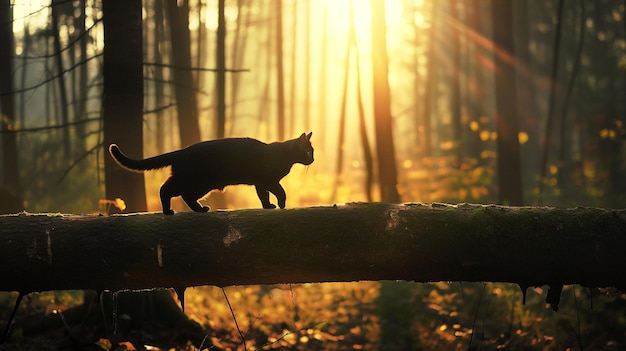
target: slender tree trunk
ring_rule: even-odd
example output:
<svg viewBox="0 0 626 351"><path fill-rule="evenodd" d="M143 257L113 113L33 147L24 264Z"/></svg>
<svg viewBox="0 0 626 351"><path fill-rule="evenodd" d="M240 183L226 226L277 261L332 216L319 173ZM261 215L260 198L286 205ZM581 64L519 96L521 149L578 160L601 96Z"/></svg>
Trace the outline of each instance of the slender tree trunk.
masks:
<svg viewBox="0 0 626 351"><path fill-rule="evenodd" d="M311 23L310 25L311 17L310 11L311 1L309 0L305 0L305 39L304 43L305 47L304 68L304 125L303 127L305 131L309 131L311 127L311 122L310 117L311 113L310 108L310 76L311 58L310 60L311 52Z"/></svg>
<svg viewBox="0 0 626 351"><path fill-rule="evenodd" d="M561 112L559 138L560 142L559 151L559 162L561 169L558 173L558 184L566 187L572 184L572 180L570 176L575 170L572 163L573 157L570 152L571 148L568 148L568 137L566 134L568 126L574 126L577 124L570 120L568 124L568 118L570 107L570 102L577 79L582 57L582 52L584 47L586 23L585 10L585 6L584 1L580 1L580 17L578 25L578 39L575 57L568 84ZM614 155L616 156L617 166L616 170L620 170L622 158L618 155ZM612 189L618 193L622 192L622 186L616 189ZM620 154L620 148L618 145L615 150L616 154ZM619 173L614 175L621 180L623 177ZM620 119L624 122L624 116ZM576 33L576 30L571 31Z"/></svg>
<svg viewBox="0 0 626 351"><path fill-rule="evenodd" d="M271 88L271 83L274 79L273 70L275 67L272 63L272 52L274 52L274 35L275 26L268 25L266 28L267 32L266 40L265 44L266 44L263 57L264 61L260 59L258 60L259 66L259 72L264 72L262 92L259 110L260 117L258 124L259 129L258 134L261 135L265 134L266 138L272 138L273 132L269 127L271 124L270 116L273 112L274 104L270 104ZM260 13L268 13L268 15L272 13L272 4L268 4L264 6ZM267 6L267 12L265 11Z"/></svg>
<svg viewBox="0 0 626 351"><path fill-rule="evenodd" d="M327 121L327 54L328 44L327 39L328 35L327 14L328 8L325 1L323 5L322 32L322 36L320 52L320 71L319 94L319 125L320 129L323 133L320 139L319 149L325 150L327 145L326 139Z"/></svg>
<svg viewBox="0 0 626 351"><path fill-rule="evenodd" d="M225 15L225 0L218 0L218 26L216 36L216 64L217 68L216 75L216 115L217 139L225 138L226 128L226 68L225 64L226 60L225 47L226 28ZM227 208L227 202L224 192L211 192L207 201L210 207L220 209Z"/></svg>
<svg viewBox="0 0 626 351"><path fill-rule="evenodd" d="M2 167L0 193L0 213L16 212L22 210L22 196L19 171L17 140L17 134L11 131L15 129L15 113L14 76L12 59L15 53L13 31L13 10L10 0L0 0L0 112L2 116L0 120L0 125L2 132Z"/></svg>
<svg viewBox="0 0 626 351"><path fill-rule="evenodd" d="M22 89L26 87L27 75L27 69L26 69L28 62L29 49L31 45L31 37L28 22L25 22L24 29L23 45L22 58L22 70L21 81L20 86ZM20 93L19 114L19 125L24 126L25 124L26 116L27 92Z"/></svg>
<svg viewBox="0 0 626 351"><path fill-rule="evenodd" d="M110 143L117 143L130 157L143 158L143 74L142 31L142 0L108 0L103 2L104 36L104 56L103 73L104 77L103 106L104 146L106 151ZM108 149L105 153L105 182L107 199L123 198L128 212L146 211L145 183L143 174L130 172L119 167L108 154Z"/></svg>
<svg viewBox="0 0 626 351"><path fill-rule="evenodd" d="M461 86L461 38L462 32L460 27L461 19L458 5L461 3L456 0L449 1L450 16L454 25L450 26L451 32L452 59L451 76L451 92L450 101L452 133L452 137L453 147L450 154L454 157L453 167L460 168L461 164L462 155L461 151L464 147L462 139L462 129Z"/></svg>
<svg viewBox="0 0 626 351"><path fill-rule="evenodd" d="M237 8L238 8L234 42L233 47L233 52L231 56L232 67L236 69L241 67L245 59L248 28L250 24L250 0L237 0ZM229 130L231 134L235 129L238 101L240 76L237 74L231 74L230 77L231 81L230 96L231 107L230 108L230 117ZM245 20L242 21L242 17L244 13L245 8Z"/></svg>
<svg viewBox="0 0 626 351"><path fill-rule="evenodd" d="M60 16L59 11L59 0L52 0L52 33L54 41L55 60L58 77L57 79L60 96L61 119L63 124L67 126L69 122L69 115L68 102L63 63L63 55L61 49L59 27L58 21ZM65 127L62 129L63 137L63 149L65 158L70 157L71 145L70 131L69 127Z"/></svg>
<svg viewBox="0 0 626 351"><path fill-rule="evenodd" d="M439 17L436 12L437 10L438 2L431 2L430 22L430 27L428 31L427 66L427 71L424 83L425 87L423 107L423 115L421 123L423 127L423 151L422 156L428 158L432 156L432 138L431 136L433 131L431 123L431 113L432 109L433 93L435 87L436 77L435 75L436 71L435 59L436 61L436 51L435 42L438 20Z"/></svg>
<svg viewBox="0 0 626 351"><path fill-rule="evenodd" d="M485 113L484 89L485 83L483 80L484 74L484 69L481 60L485 55L486 51L480 42L480 38L484 37L483 30L482 18L488 16L483 16L480 6L485 6L472 0L467 0L464 6L467 6L469 27L471 32L469 38L473 40L468 40L468 77L467 86L468 96L467 101L470 120L475 123L473 129L470 129L467 140L467 155L471 158L479 160L479 164L486 161L480 155L483 148L483 143L480 138L480 134L481 124L480 119Z"/></svg>
<svg viewBox="0 0 626 351"><path fill-rule="evenodd" d="M88 94L88 63L86 63L87 57L87 49L89 36L85 33L86 29L85 22L87 18L86 13L86 0L79 0L79 6L80 16L77 22L78 35L82 35L79 41L80 61L82 63L79 70L78 93L78 103L74 118L78 121L82 121L86 119L86 113ZM81 152L86 149L86 124L84 123L77 124L75 129Z"/></svg>
<svg viewBox="0 0 626 351"><path fill-rule="evenodd" d="M174 66L173 73L175 85L176 104L178 113L179 135L182 148L198 142L201 140L199 127L197 103L194 88L194 82L191 67L190 38L190 34L188 26L188 19L189 11L188 0L183 1L182 5L179 7L176 0L167 0L167 7L171 33L171 40L173 64Z"/></svg>
<svg viewBox="0 0 626 351"><path fill-rule="evenodd" d="M282 23L283 19L282 12L282 0L274 0L276 8L276 51L277 87L277 113L278 135L278 140L283 141L285 138L285 130L284 95L283 50L283 34Z"/></svg>
<svg viewBox="0 0 626 351"><path fill-rule="evenodd" d="M45 104L46 108L45 111L45 115L46 125L51 125L53 117L53 110L51 101L54 95L53 88L54 90L54 84L47 84L44 86L45 92ZM50 60L49 56L50 52L50 41L48 37L45 38L45 47L46 57L44 61L45 63L46 71L49 71L50 64ZM51 10L48 12L51 13Z"/></svg>
<svg viewBox="0 0 626 351"><path fill-rule="evenodd" d="M384 0L370 0L371 10L371 29L372 45L374 114L376 131L376 143L381 201L397 203L400 199L397 189L397 180L394 142L393 138L390 93L388 78L388 63L386 39L387 32L386 25ZM389 305L379 304L378 308L381 327L381 344L396 346L398 350L407 349L414 349L405 331L410 329L410 325L404 321L400 321L390 316L394 311ZM386 284L381 284L380 295L385 296L393 293L393 288ZM401 293L396 292L393 297L399 300L409 297L407 292Z"/></svg>
<svg viewBox="0 0 626 351"><path fill-rule="evenodd" d="M196 64L195 66L199 68L204 66L206 47L205 43L208 41L205 38L206 27L205 25L203 13L203 0L197 0L198 26L196 40ZM200 91L203 84L203 77L206 72L199 70L196 71L195 88L196 92Z"/></svg>
<svg viewBox="0 0 626 351"><path fill-rule="evenodd" d="M165 44L164 33L165 33L164 28L167 24L164 18L164 10L162 1L156 0L153 7L154 13L154 22L155 28L154 32L153 53L155 63L158 63L153 67L155 82L154 86L155 92L156 109L157 107L156 118L156 140L157 152L160 154L164 153L166 149L165 146L165 115L163 110L159 109L159 104L164 101L164 91L162 83L164 75L163 72L164 68L158 65L159 63L163 63L163 58L161 48Z"/></svg>
<svg viewBox="0 0 626 351"><path fill-rule="evenodd" d="M335 174L335 183L332 198L333 202L337 200L337 195L339 187L342 183L343 179L343 167L345 151L345 129L347 109L347 95L349 82L350 62L350 55L352 48L352 39L354 36L354 26L351 24L349 28L349 32L346 47L346 52L344 64L344 75L341 102L341 107L338 124L337 160ZM352 13L352 7L351 9L351 15Z"/></svg>
<svg viewBox="0 0 626 351"><path fill-rule="evenodd" d="M374 179L374 165L373 156L371 152L369 138L367 132L367 130L364 107L361 89L360 58L357 42L355 35L354 40L354 47L356 63L356 67L357 81L356 85L357 93L357 98L359 121L359 132L363 154L366 174L364 188L367 200L369 202L373 201L372 191L372 187ZM353 20L351 25L354 25Z"/></svg>
<svg viewBox="0 0 626 351"><path fill-rule="evenodd" d="M385 5L383 0L370 0L371 8L372 54L373 68L374 114L376 130L376 138L378 165L378 171L381 193L381 201L397 203L400 199L397 189L397 173L395 159L395 150L393 137L389 82L388 81L388 62L386 40Z"/></svg>
<svg viewBox="0 0 626 351"><path fill-rule="evenodd" d="M492 0L492 16L495 47L499 50L493 54L497 69L495 82L496 86L496 128L498 136L497 141L497 159L499 202L508 205L522 205L523 201L521 177L520 152L520 145L518 139L517 94L515 75L515 67L508 58L515 57L513 42L512 2L501 0Z"/></svg>
<svg viewBox="0 0 626 351"><path fill-rule="evenodd" d="M216 98L217 114L216 118L217 122L217 138L220 139L225 137L226 114L226 102L225 100L226 90L225 43L226 30L225 13L225 0L218 0L218 22L216 48L216 64L217 68L216 77Z"/></svg>
<svg viewBox="0 0 626 351"><path fill-rule="evenodd" d="M290 36L291 34L291 49L290 56L291 74L289 92L289 111L290 115L288 116L289 122L288 128L289 132L288 135L295 135L296 131L295 126L297 119L296 109L297 87L297 82L299 78L298 74L296 56L296 50L297 44L296 40L298 36L298 2L297 0L292 3L292 12L291 16L292 18Z"/></svg>
<svg viewBox="0 0 626 351"><path fill-rule="evenodd" d="M424 81L420 75L419 70L419 63L420 59L423 54L420 47L423 40L424 34L417 21L413 20L417 15L422 13L424 10L423 4L419 7L413 1L404 9L409 15L411 28L413 31L413 39L412 44L413 48L412 63L413 67L408 68L408 72L413 75L413 92L414 100L413 107L414 139L414 144L418 152L417 153L418 157L422 157L424 140L423 111L423 104L419 102L421 97L423 97L423 87Z"/></svg>
<svg viewBox="0 0 626 351"><path fill-rule="evenodd" d="M555 41L553 49L553 55L548 107L548 114L544 138L542 148L540 168L539 189L539 195L542 194L545 177L547 170L551 144L553 127L555 112L556 91L559 63L560 42L563 7L563 0L558 0L557 19L555 29Z"/></svg>

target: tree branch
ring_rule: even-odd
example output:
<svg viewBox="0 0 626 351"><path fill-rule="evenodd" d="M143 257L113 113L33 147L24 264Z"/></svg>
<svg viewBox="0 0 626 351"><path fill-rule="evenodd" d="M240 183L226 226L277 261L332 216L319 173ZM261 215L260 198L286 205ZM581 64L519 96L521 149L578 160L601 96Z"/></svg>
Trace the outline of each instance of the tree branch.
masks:
<svg viewBox="0 0 626 351"><path fill-rule="evenodd" d="M220 70L217 68L192 67L184 66L179 66L171 64L162 63L156 62L144 62L143 65L146 66L162 67L180 70L202 71L217 72ZM223 71L228 72L236 73L245 72L249 72L251 69L229 69L227 68Z"/></svg>
<svg viewBox="0 0 626 351"><path fill-rule="evenodd" d="M27 128L12 129L4 130L0 130L0 134L16 133L35 132L46 131L58 129L66 128L77 125L86 123L99 121L102 120L98 117L93 118L87 118L79 120L66 123L63 123L55 125L37 127Z"/></svg>
<svg viewBox="0 0 626 351"><path fill-rule="evenodd" d="M8 92L0 93L0 96L8 96L16 94L25 92L36 89L56 79L61 77L67 73L84 64L85 64L93 59L103 56L103 53L98 53L82 61L78 62L72 66L55 75L49 77L37 83L30 86Z"/></svg>

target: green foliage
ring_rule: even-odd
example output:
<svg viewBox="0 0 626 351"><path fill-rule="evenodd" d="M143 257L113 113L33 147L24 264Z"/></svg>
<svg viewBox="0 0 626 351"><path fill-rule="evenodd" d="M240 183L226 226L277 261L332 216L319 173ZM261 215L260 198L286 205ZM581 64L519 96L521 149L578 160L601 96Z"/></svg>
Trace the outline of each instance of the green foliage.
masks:
<svg viewBox="0 0 626 351"><path fill-rule="evenodd" d="M98 201L104 197L104 184L99 179L98 154L94 152L77 151L75 156L70 159L58 158L62 153L61 145L54 135L46 135L36 138L29 138L29 142L22 147L20 153L22 169L22 187L24 191L24 200L27 211L34 212L92 213L98 211Z"/></svg>

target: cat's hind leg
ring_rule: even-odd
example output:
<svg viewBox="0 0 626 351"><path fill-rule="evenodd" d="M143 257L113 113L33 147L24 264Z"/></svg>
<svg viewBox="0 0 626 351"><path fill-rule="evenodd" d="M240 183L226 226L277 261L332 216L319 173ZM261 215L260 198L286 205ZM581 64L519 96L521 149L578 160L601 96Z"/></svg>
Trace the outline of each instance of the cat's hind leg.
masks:
<svg viewBox="0 0 626 351"><path fill-rule="evenodd" d="M160 198L161 200L163 213L166 215L173 215L174 211L171 208L171 197L176 196L174 190L175 187L171 177L170 176L160 188Z"/></svg>
<svg viewBox="0 0 626 351"><path fill-rule="evenodd" d="M277 206L271 203L270 204L269 195L269 191L265 189L258 186L255 186L258 197L260 200L264 209L273 209Z"/></svg>
<svg viewBox="0 0 626 351"><path fill-rule="evenodd" d="M191 209L196 212L207 212L211 209L207 206L203 206L196 200L199 199L195 196L190 194L183 194L182 197L185 202L189 207Z"/></svg>

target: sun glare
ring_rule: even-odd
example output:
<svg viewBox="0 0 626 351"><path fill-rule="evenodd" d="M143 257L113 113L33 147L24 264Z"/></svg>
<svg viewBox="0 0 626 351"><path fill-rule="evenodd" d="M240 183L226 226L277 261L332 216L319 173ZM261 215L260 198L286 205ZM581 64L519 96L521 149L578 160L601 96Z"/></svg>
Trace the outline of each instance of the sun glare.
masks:
<svg viewBox="0 0 626 351"><path fill-rule="evenodd" d="M371 33L371 20L370 1L338 0L327 1L328 14L329 18L329 24L335 33L344 33L348 30L351 7L353 12L356 31L359 40L369 40ZM385 14L388 31L392 31L396 25L399 25L401 21L403 8L402 4L402 0L385 0Z"/></svg>

